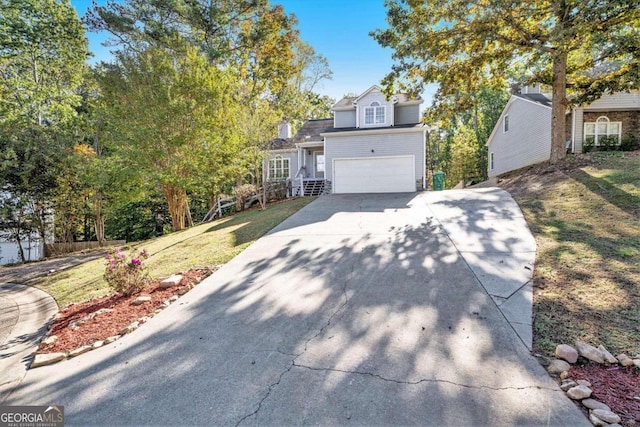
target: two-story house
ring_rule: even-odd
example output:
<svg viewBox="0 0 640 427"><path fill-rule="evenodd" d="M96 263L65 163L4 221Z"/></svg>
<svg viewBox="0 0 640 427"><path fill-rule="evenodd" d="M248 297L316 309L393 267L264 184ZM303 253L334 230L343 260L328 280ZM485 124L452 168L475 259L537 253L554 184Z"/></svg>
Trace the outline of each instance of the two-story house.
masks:
<svg viewBox="0 0 640 427"><path fill-rule="evenodd" d="M413 99L404 94L393 95L388 101L378 86L373 86L356 98L343 98L332 107L333 119L307 121L292 139L288 132L288 125L282 122L279 128L279 138L272 142L268 166L268 179L291 179L293 195L307 195L325 193L370 193L413 192L425 188L425 141L427 128L420 121L419 105L423 102L421 98Z"/></svg>

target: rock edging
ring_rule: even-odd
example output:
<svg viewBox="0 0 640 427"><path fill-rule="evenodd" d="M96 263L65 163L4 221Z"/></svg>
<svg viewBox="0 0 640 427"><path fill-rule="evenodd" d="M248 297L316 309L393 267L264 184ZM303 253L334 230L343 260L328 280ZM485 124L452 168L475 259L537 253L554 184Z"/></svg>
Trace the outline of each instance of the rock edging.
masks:
<svg viewBox="0 0 640 427"><path fill-rule="evenodd" d="M640 355L633 359L624 353L615 357L602 345L596 347L581 341L576 341L575 348L566 344L561 344L556 347L555 354L556 358L548 365L547 370L553 376L558 375L561 381L560 387L570 399L580 403L588 412L588 418L594 426L600 427L609 426L613 427L620 426L621 419L619 415L614 413L608 406L603 403L591 398L592 391L590 381L582 380L575 381L569 377L570 364L575 364L580 357L599 364L609 365L618 364L624 367L633 366L640 368Z"/></svg>
<svg viewBox="0 0 640 427"><path fill-rule="evenodd" d="M107 337L106 339L97 341L91 344L81 346L67 353L58 352L56 353L35 353L29 369L50 365L79 355L115 342L124 336L134 331L153 317L169 306L196 286L199 282L195 283L189 283L180 287L177 294L170 297L157 306L155 311L139 319L124 327L118 335ZM167 281L173 284L164 287L174 286L181 282L177 278L182 278L182 275L172 275ZM43 342L55 342L58 338L54 335L45 337ZM132 304L141 304L148 301L145 297L139 297ZM77 326L74 324L76 328L85 322L80 321ZM97 313L88 316L94 317ZM86 321L91 319L80 319ZM141 298L144 301L138 302Z"/></svg>

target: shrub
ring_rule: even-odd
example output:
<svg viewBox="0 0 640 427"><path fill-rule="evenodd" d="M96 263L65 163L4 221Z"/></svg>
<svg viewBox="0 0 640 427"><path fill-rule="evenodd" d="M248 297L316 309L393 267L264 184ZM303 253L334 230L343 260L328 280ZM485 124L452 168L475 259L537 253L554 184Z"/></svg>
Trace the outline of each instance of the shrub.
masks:
<svg viewBox="0 0 640 427"><path fill-rule="evenodd" d="M632 151L636 150L640 148L640 139L630 136L626 136L628 137L623 138L621 142L620 149L623 151Z"/></svg>
<svg viewBox="0 0 640 427"><path fill-rule="evenodd" d="M586 137L583 144L583 150L582 148L583 153L588 153L592 151L595 147L595 138L591 136L590 137Z"/></svg>
<svg viewBox="0 0 640 427"><path fill-rule="evenodd" d="M104 277L108 284L118 292L126 296L130 296L139 292L151 281L147 267L142 262L149 257L145 250L139 251L136 257L127 258L118 248L110 251L106 258L105 272Z"/></svg>
<svg viewBox="0 0 640 427"><path fill-rule="evenodd" d="M599 144L601 148L602 151L612 151L617 149L619 141L618 136L614 135L609 135L607 136L603 136L599 137Z"/></svg>

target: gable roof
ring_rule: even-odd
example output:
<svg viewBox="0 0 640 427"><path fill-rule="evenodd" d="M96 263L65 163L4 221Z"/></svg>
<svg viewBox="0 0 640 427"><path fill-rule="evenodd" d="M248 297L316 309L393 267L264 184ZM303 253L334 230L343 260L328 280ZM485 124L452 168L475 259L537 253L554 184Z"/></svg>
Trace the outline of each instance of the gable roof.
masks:
<svg viewBox="0 0 640 427"><path fill-rule="evenodd" d="M369 93L375 90L382 93L382 89L378 85L374 85L356 97L345 97L340 100L333 105L331 109L334 111L347 110L351 110L356 108L355 103L363 97ZM392 96L393 104L421 104L424 100L419 96L415 98L411 98L408 94L404 93L399 93Z"/></svg>

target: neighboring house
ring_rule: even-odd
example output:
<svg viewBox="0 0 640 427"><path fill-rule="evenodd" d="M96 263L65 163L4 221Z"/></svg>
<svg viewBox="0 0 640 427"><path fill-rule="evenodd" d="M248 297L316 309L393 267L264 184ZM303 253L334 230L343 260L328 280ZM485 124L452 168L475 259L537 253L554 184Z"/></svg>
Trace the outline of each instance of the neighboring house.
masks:
<svg viewBox="0 0 640 427"><path fill-rule="evenodd" d="M551 148L551 95L540 93L539 88L523 88L523 93L512 95L506 105L487 142L488 154L488 175L492 177L533 164L549 160ZM624 138L629 137L640 139L640 92L636 91L629 93L620 93L605 95L587 106L573 108L567 113L566 128L567 151L575 153L582 153L585 140L590 140L597 146L601 137L606 136L616 136L619 142Z"/></svg>
<svg viewBox="0 0 640 427"><path fill-rule="evenodd" d="M292 139L290 135L290 128L286 122L279 124L279 138L272 141L267 167L269 179L291 179L291 195L315 195L325 193L368 193L411 192L425 188L425 141L427 128L421 123L419 109L422 99L411 99L403 94L395 95L388 101L378 86L373 86L358 97L342 99L333 106L334 119L308 120Z"/></svg>
<svg viewBox="0 0 640 427"><path fill-rule="evenodd" d="M31 233L25 236L21 240L21 245L24 253L25 261L36 261L45 258L45 244L53 243L53 226L51 225L48 234L46 242L42 240L38 233ZM9 237L11 232L0 229L0 265L7 265L21 262L18 243L13 239ZM0 199L10 200L12 196L10 193L0 190ZM4 223L5 218L0 216L0 223ZM51 223L52 225L53 219L51 216Z"/></svg>

